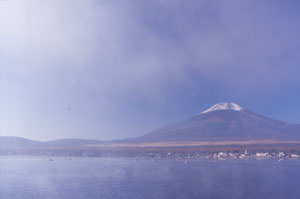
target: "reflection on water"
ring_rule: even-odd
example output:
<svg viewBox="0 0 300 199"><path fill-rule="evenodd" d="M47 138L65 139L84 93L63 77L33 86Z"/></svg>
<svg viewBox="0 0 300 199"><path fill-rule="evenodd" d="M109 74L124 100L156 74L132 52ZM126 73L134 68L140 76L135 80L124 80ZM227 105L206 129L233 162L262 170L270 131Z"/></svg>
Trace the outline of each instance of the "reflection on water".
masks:
<svg viewBox="0 0 300 199"><path fill-rule="evenodd" d="M176 161L164 160L155 162L150 160L135 161L122 159L78 158L67 159L59 157L52 158L53 161L49 161L49 158L35 157L0 157L0 198L17 198L40 198L74 199L85 198L118 199L163 198L186 198L190 199L197 198L228 199L226 198L264 199L268 198L277 199L300 199L300 160L291 161L259 160L239 161L191 161L187 164L183 161Z"/></svg>

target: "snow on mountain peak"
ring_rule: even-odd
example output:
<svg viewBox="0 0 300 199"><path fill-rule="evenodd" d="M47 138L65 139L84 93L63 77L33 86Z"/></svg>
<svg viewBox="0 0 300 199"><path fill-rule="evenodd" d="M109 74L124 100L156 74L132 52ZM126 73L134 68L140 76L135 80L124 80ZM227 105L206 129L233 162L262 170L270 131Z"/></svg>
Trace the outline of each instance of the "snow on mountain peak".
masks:
<svg viewBox="0 0 300 199"><path fill-rule="evenodd" d="M238 105L234 103L219 103L202 112L203 113L212 112L210 111L225 110L230 110L241 111L244 109Z"/></svg>

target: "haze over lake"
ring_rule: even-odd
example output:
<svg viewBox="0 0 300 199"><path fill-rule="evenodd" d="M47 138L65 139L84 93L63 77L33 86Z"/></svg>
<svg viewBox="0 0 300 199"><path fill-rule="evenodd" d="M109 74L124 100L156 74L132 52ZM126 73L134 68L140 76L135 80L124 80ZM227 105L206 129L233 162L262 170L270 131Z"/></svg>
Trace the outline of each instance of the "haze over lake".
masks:
<svg viewBox="0 0 300 199"><path fill-rule="evenodd" d="M89 198L94 199L98 198L105 199L138 199L143 198L150 199L163 198L194 199L198 198L221 199L254 199L264 199L268 198L277 199L300 199L300 193L299 187L300 181L300 160L289 160L278 162L277 160L219 161L205 160L191 161L187 164L183 161L160 160L160 161L125 159L79 158L72 158L54 157L52 162L49 158L37 157L16 157L0 157L0 198L19 199L23 198L38 199L50 199L54 198L59 199L71 199Z"/></svg>

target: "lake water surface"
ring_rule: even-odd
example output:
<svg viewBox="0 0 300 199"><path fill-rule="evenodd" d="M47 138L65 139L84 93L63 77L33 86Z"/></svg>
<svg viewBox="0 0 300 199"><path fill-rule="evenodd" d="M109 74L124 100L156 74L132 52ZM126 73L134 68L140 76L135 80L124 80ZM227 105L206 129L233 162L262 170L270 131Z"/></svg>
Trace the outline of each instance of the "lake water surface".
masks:
<svg viewBox="0 0 300 199"><path fill-rule="evenodd" d="M275 160L242 160L236 161L230 160L220 161L204 160L190 161L189 165L181 161L162 160L160 161L142 160L138 161L133 160L119 159L85 158L72 158L71 160L60 157L54 157L52 162L49 158L37 157L0 157L0 199L85 199L89 198L110 199L158 199L162 198L175 199L192 199L196 198L211 199L285 199L300 199L300 160L286 160L279 162Z"/></svg>

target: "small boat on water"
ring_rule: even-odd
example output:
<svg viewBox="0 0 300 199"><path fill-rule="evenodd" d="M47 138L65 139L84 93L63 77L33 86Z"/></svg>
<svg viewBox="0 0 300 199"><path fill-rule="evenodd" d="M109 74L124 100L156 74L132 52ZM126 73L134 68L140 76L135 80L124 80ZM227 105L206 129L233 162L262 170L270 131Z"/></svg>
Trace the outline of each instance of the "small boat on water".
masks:
<svg viewBox="0 0 300 199"><path fill-rule="evenodd" d="M54 161L54 160L50 158L49 161Z"/></svg>

